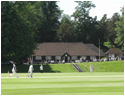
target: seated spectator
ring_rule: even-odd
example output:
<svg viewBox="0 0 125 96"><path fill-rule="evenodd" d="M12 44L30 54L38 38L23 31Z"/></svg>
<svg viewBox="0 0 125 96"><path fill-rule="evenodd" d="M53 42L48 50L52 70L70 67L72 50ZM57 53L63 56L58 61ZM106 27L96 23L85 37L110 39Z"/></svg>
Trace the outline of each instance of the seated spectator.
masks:
<svg viewBox="0 0 125 96"><path fill-rule="evenodd" d="M50 59L48 62L49 63L51 63Z"/></svg>
<svg viewBox="0 0 125 96"><path fill-rule="evenodd" d="M100 61L102 62L103 61L102 57Z"/></svg>
<svg viewBox="0 0 125 96"><path fill-rule="evenodd" d="M51 63L54 64L56 62L53 60L51 60Z"/></svg>
<svg viewBox="0 0 125 96"><path fill-rule="evenodd" d="M62 63L65 63L65 60L63 60Z"/></svg>
<svg viewBox="0 0 125 96"><path fill-rule="evenodd" d="M104 61L108 61L107 57L106 59L105 57Z"/></svg>
<svg viewBox="0 0 125 96"><path fill-rule="evenodd" d="M46 64L48 64L47 60L43 62Z"/></svg>
<svg viewBox="0 0 125 96"><path fill-rule="evenodd" d="M82 63L82 58L80 58L80 63Z"/></svg>
<svg viewBox="0 0 125 96"><path fill-rule="evenodd" d="M39 64L39 61L37 61L37 64Z"/></svg>
<svg viewBox="0 0 125 96"><path fill-rule="evenodd" d="M61 63L60 59L58 64L62 64Z"/></svg>

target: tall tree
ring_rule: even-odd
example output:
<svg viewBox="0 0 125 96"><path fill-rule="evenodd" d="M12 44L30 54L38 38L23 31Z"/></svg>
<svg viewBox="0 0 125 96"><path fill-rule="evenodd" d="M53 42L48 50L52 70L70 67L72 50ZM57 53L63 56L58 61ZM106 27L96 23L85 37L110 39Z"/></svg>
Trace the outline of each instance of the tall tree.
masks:
<svg viewBox="0 0 125 96"><path fill-rule="evenodd" d="M99 21L98 30L99 32L100 45L104 52L106 52L108 49L107 47L109 47L109 44L110 42L107 41L108 38L108 30L107 27L108 27L108 19L107 19L107 14L104 14L100 21ZM106 41L107 41L107 42Z"/></svg>
<svg viewBox="0 0 125 96"><path fill-rule="evenodd" d="M75 9L77 10L73 13L72 17L73 16L75 21L74 21L76 25L75 27L75 31L77 36L77 41L81 42L82 41L84 43L92 43L96 45L98 45L98 35L95 34L98 34L97 28L98 22L97 23L97 19L96 15L93 19L90 15L89 17L89 13L92 8L95 8L95 4L94 4L90 1L78 1L78 3L77 1L78 5Z"/></svg>
<svg viewBox="0 0 125 96"><path fill-rule="evenodd" d="M58 40L65 42L74 42L75 41L75 37L73 25L72 27L70 24L66 23L62 23L59 27L59 29L57 31L57 36Z"/></svg>
<svg viewBox="0 0 125 96"><path fill-rule="evenodd" d="M120 48L121 46L121 48L124 52L124 6L121 10L122 14L122 16L121 16L119 21L116 21L115 25L116 24L115 32L116 31L117 32L116 35L115 42Z"/></svg>
<svg viewBox="0 0 125 96"><path fill-rule="evenodd" d="M64 23L66 23L72 25L72 23L71 16L70 16L66 14L64 14L61 19L61 24Z"/></svg>
<svg viewBox="0 0 125 96"><path fill-rule="evenodd" d="M108 28L107 26L108 30L108 38L107 39L109 40L110 44L114 46L114 47L118 47L116 43L115 45L116 32L115 29L116 27L115 22L118 21L119 21L119 19L120 15L118 13L114 13L111 19L108 20Z"/></svg>
<svg viewBox="0 0 125 96"><path fill-rule="evenodd" d="M38 30L39 30L38 35L39 36L36 41L39 42L47 42L54 41L54 40L56 36L56 30L58 29L59 23L59 19L61 16L61 11L59 9L58 4L57 6L56 1L40 1L38 5L41 7L39 7L41 11L41 13L42 13L40 17L39 17L41 22L40 27Z"/></svg>
<svg viewBox="0 0 125 96"><path fill-rule="evenodd" d="M34 40L35 32L37 28L37 22L40 20L37 20L35 11L33 7L30 2L25 2L13 1L2 1L1 4L1 43L1 52L2 61L7 60L12 60L17 62L21 64L22 64L23 60L27 58L33 54L33 49L34 51L35 47L36 44Z"/></svg>

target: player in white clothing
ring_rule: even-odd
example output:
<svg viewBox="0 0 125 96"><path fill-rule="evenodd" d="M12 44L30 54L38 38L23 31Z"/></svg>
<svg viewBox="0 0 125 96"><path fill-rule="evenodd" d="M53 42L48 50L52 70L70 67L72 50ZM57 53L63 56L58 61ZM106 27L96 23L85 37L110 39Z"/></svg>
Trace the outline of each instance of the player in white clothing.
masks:
<svg viewBox="0 0 125 96"><path fill-rule="evenodd" d="M41 65L40 68L40 72L43 73L43 65Z"/></svg>
<svg viewBox="0 0 125 96"><path fill-rule="evenodd" d="M90 71L92 75L93 69L94 68L92 64L90 66Z"/></svg>
<svg viewBox="0 0 125 96"><path fill-rule="evenodd" d="M33 65L32 63L29 67L28 73L31 73L25 77L29 76L27 77L31 76L31 78L32 78L34 67L33 69Z"/></svg>
<svg viewBox="0 0 125 96"><path fill-rule="evenodd" d="M14 73L8 76L10 77L14 75L16 75L17 79L18 77L16 73L17 69L16 71L16 65L12 62L11 62L13 65L12 72Z"/></svg>

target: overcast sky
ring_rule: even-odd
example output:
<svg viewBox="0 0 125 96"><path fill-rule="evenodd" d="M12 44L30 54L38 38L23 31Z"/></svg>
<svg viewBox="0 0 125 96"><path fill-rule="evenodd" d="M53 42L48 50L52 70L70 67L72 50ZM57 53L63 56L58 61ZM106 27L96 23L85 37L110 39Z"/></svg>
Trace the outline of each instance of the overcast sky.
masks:
<svg viewBox="0 0 125 96"><path fill-rule="evenodd" d="M97 19L99 20L104 16L102 15L107 14L107 17L110 18L112 17L114 13L118 12L120 15L120 10L122 6L123 8L124 4L124 0L92 0L92 3L96 5L96 7L91 9L90 12L90 16L94 17L97 16ZM73 13L74 11L75 13L75 7L77 6L77 2L76 4L73 0L61 0L61 1L57 3L61 10L64 10L63 14L64 13L65 14L72 15Z"/></svg>

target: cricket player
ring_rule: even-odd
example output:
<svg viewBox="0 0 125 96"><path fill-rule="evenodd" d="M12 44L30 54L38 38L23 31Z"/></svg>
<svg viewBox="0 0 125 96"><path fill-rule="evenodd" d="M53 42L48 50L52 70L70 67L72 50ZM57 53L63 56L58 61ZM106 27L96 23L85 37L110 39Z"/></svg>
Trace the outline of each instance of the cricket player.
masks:
<svg viewBox="0 0 125 96"><path fill-rule="evenodd" d="M33 69L33 64L30 64L29 68L28 73L31 73L25 77L29 76L27 77L31 76L31 78L32 78L34 67Z"/></svg>
<svg viewBox="0 0 125 96"><path fill-rule="evenodd" d="M16 69L16 65L12 62L11 62L13 65L12 72L14 73L8 76L10 77L14 75L16 75L17 79L18 77L16 72L17 70Z"/></svg>
<svg viewBox="0 0 125 96"><path fill-rule="evenodd" d="M93 65L91 63L90 67L90 71L92 75L93 69Z"/></svg>
<svg viewBox="0 0 125 96"><path fill-rule="evenodd" d="M41 65L40 68L40 72L43 73L43 65Z"/></svg>

